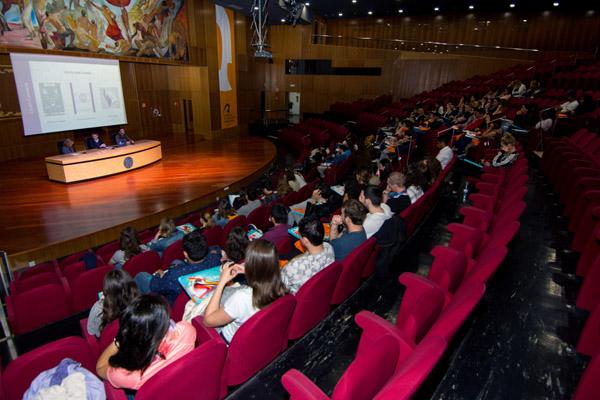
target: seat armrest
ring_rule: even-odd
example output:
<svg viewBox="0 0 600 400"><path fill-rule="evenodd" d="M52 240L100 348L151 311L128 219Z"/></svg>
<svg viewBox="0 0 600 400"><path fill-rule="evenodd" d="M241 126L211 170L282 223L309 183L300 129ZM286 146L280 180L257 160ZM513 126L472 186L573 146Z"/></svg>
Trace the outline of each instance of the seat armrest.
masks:
<svg viewBox="0 0 600 400"><path fill-rule="evenodd" d="M127 400L127 396L125 392L123 390L114 388L108 381L105 381L104 384L105 391L107 400Z"/></svg>
<svg viewBox="0 0 600 400"><path fill-rule="evenodd" d="M219 342L224 342L223 338L219 334L215 329L210 327L206 327L203 322L203 316L198 316L192 319L192 324L196 330L197 334L196 343L196 347L210 340L221 341Z"/></svg>
<svg viewBox="0 0 600 400"><path fill-rule="evenodd" d="M307 377L299 371L295 369L291 369L282 376L281 383L290 395L290 400L329 400L329 397Z"/></svg>

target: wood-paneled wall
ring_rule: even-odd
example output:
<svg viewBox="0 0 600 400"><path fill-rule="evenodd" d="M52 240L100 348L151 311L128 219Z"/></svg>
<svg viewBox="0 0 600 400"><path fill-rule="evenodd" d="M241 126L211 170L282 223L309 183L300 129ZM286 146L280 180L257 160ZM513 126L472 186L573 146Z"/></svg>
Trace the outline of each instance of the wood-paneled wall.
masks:
<svg viewBox="0 0 600 400"><path fill-rule="evenodd" d="M401 44L395 40L410 41L401 49L408 49L423 42L438 42L496 47L536 49L543 51L583 51L590 52L597 51L600 41L600 17L598 13L581 11L570 13L550 10L533 14L510 12L498 14L484 14L472 13L459 16L455 15L448 16L442 15L398 16L382 18L340 19L321 22L317 34L333 36L328 40L323 39L319 42L350 46L393 49ZM462 51L466 49L456 49Z"/></svg>
<svg viewBox="0 0 600 400"><path fill-rule="evenodd" d="M337 101L351 101L361 98L373 98L383 94L392 94L395 98L408 97L425 90L429 90L454 79L464 79L477 74L485 74L523 62L529 62L524 60L460 55L447 55L404 51L312 44L312 26L276 26L271 28L270 39L273 55L273 62L269 64L248 57L248 68L249 74L242 98L247 108L258 107L260 100L260 91L263 86L266 92L266 108L271 109L287 108L286 92L301 92L301 113L320 113L328 110L330 105ZM285 75L285 59L331 59L334 67L382 67L382 76L291 75Z"/></svg>

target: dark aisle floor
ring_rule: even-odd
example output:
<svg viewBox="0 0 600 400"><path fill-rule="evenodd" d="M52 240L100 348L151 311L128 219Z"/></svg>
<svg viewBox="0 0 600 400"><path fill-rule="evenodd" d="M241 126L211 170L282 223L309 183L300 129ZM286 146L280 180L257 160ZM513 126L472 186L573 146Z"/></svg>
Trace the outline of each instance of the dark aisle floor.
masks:
<svg viewBox="0 0 600 400"><path fill-rule="evenodd" d="M530 171L529 190L526 199L528 206L521 219L521 229L511 246L506 260L487 286L487 291L464 341L451 357L447 372L434 394L433 399L570 399L573 393L586 362L568 349L561 333L568 324L569 317L562 287L552 280L553 270L549 264L556 261L557 248L554 243L560 243L559 229L564 226L564 221L557 221L556 197L549 194L550 190L536 170Z"/></svg>

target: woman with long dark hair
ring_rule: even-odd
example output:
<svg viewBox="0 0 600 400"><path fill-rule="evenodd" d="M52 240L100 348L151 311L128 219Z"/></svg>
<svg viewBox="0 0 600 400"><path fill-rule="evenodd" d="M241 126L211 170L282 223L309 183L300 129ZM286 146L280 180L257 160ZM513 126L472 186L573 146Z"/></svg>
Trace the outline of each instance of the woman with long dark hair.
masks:
<svg viewBox="0 0 600 400"><path fill-rule="evenodd" d="M205 326L219 328L221 335L229 343L240 326L256 313L287 293L287 289L282 281L277 252L274 245L267 241L259 239L250 243L247 249L244 266L232 263L224 265L219 282L213 293L205 312L204 321ZM221 304L223 291L228 283L238 275L244 273L248 284L238 288Z"/></svg>
<svg viewBox="0 0 600 400"><path fill-rule="evenodd" d="M117 268L121 268L125 262L126 262L131 258L136 255L149 250L147 246L139 242L138 234L135 228L131 227L126 227L121 232L119 240L119 249L114 253L109 262Z"/></svg>
<svg viewBox="0 0 600 400"><path fill-rule="evenodd" d="M162 369L185 355L194 349L196 337L196 332L192 325L183 321L176 324L170 320L167 302L162 297L147 294L136 297L124 311L119 320L119 330L114 342L104 351L97 361L96 370L99 377L106 379L115 387L138 390L144 383Z"/></svg>
<svg viewBox="0 0 600 400"><path fill-rule="evenodd" d="M137 286L129 274L123 270L115 269L106 274L103 285L102 297L95 303L90 311L87 324L87 330L89 334L99 337L103 329L111 322L118 319L123 311L139 293Z"/></svg>

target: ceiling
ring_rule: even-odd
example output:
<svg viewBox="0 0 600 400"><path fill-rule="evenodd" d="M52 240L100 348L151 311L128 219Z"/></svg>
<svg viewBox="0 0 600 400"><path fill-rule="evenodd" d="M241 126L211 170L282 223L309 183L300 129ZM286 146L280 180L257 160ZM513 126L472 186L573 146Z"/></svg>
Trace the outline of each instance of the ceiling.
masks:
<svg viewBox="0 0 600 400"><path fill-rule="evenodd" d="M328 19L367 17L397 16L449 14L490 13L511 11L517 13L521 12L525 14L553 9L565 13L576 11L598 9L599 2L595 1L575 0L440 0L305 0L304 2L309 4L306 8L310 13ZM215 2L223 6L248 15L251 14L252 0L216 0ZM281 24L287 13L277 5L277 0L269 0L269 24Z"/></svg>

